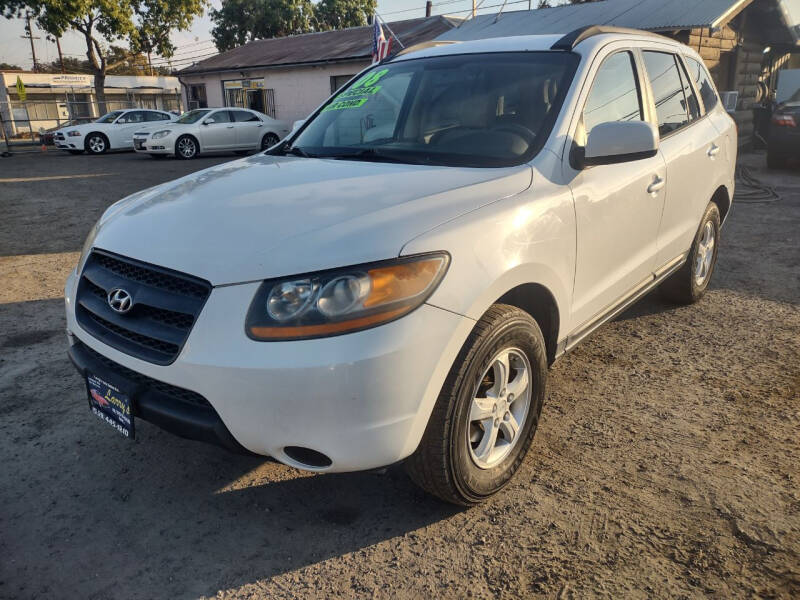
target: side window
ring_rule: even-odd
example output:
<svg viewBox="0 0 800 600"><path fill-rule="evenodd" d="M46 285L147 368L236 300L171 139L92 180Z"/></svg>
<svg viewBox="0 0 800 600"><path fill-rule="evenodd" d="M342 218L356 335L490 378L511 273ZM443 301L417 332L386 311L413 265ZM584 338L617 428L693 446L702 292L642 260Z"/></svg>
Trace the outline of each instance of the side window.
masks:
<svg viewBox="0 0 800 600"><path fill-rule="evenodd" d="M698 61L690 57L685 57L690 72L690 76L695 83L696 88L698 89L706 112L710 112L717 104L718 98L714 85L705 67Z"/></svg>
<svg viewBox="0 0 800 600"><path fill-rule="evenodd" d="M675 131L688 124L689 120L687 109L687 103L683 90L684 84L681 79L674 55L662 52L643 51L644 59L653 93L658 121L659 134L663 136Z"/></svg>
<svg viewBox="0 0 800 600"><path fill-rule="evenodd" d="M701 116L701 112L697 97L689 81L685 69L681 63L680 59L677 60L680 65L679 72L683 87L683 91L686 101L690 119L690 121L694 121Z"/></svg>
<svg viewBox="0 0 800 600"><path fill-rule="evenodd" d="M635 73L635 68L632 55L628 52L619 52L606 59L597 72L583 113L583 120L584 130L581 135L585 138L581 142L585 143L585 139L595 126L605 122L642 120L643 116L639 90Z"/></svg>
<svg viewBox="0 0 800 600"><path fill-rule="evenodd" d="M160 121L166 119L163 113L153 111L149 111L145 113L145 120L148 122Z"/></svg>
<svg viewBox="0 0 800 600"><path fill-rule="evenodd" d="M221 110L215 112L209 116L214 119L216 124L224 123L228 123L232 122L230 115L230 111L225 110Z"/></svg>
<svg viewBox="0 0 800 600"><path fill-rule="evenodd" d="M234 114L235 122L259 122L260 120L258 116L253 113L241 110L236 110L234 111L229 111Z"/></svg>

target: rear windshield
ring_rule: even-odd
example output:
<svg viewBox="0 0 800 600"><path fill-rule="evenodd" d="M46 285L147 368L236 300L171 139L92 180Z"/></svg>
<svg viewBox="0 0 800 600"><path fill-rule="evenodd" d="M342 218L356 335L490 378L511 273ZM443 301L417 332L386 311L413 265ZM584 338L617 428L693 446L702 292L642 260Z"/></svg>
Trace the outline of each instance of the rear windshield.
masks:
<svg viewBox="0 0 800 600"><path fill-rule="evenodd" d="M196 122L211 111L207 110L197 109L185 113L175 122L185 124L191 124Z"/></svg>
<svg viewBox="0 0 800 600"><path fill-rule="evenodd" d="M378 65L344 88L325 105L306 126L292 144L309 156L484 167L508 166L528 161L544 143L552 127L576 68L577 55L560 52L515 52L511 53L471 54L425 58Z"/></svg>

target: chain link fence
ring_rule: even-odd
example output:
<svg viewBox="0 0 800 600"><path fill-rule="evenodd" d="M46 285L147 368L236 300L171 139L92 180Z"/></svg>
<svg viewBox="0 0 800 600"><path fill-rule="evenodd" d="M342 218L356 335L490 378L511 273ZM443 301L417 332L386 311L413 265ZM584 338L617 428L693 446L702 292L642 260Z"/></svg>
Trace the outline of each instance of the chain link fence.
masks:
<svg viewBox="0 0 800 600"><path fill-rule="evenodd" d="M59 128L95 121L100 115L97 102L66 100L32 100L20 101L0 102L0 149L11 151L30 149L44 145L49 146L53 144L52 134ZM140 96L134 100L128 99L106 99L106 112L123 109L146 108L181 112L180 98L174 95Z"/></svg>

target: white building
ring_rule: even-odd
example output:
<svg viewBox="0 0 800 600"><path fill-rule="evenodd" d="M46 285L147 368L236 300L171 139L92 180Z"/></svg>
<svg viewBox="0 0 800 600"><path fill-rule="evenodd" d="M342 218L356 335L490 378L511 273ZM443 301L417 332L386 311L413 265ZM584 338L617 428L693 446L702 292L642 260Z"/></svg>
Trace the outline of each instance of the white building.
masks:
<svg viewBox="0 0 800 600"><path fill-rule="evenodd" d="M197 63L180 71L178 75L183 88L184 103L188 108L234 106L254 109L276 118L289 121L304 118L332 93L357 73L371 63L372 41L372 26L364 26L338 30L254 41ZM388 23L388 27L396 34L404 47L432 40L457 25L461 20L456 18L437 16ZM392 52L401 50L400 45L393 41ZM384 26L384 33L388 37L390 32Z"/></svg>
<svg viewBox="0 0 800 600"><path fill-rule="evenodd" d="M12 138L60 126L73 119L92 119L101 116L94 87L94 76L85 74L51 74L11 71L0 72L0 112L8 135ZM123 76L107 75L105 81L106 111L131 107L154 108L181 111L180 84L176 77L166 76ZM24 85L26 99L22 102L17 87L18 77Z"/></svg>

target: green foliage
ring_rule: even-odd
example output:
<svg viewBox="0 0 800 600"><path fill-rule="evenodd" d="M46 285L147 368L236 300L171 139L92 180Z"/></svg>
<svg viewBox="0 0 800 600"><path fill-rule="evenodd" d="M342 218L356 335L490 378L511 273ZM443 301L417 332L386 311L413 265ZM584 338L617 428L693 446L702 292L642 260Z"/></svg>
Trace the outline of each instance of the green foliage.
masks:
<svg viewBox="0 0 800 600"><path fill-rule="evenodd" d="M309 0L223 0L221 8L211 10L211 16L214 26L211 33L219 50L224 51L256 39L262 39L357 26L366 25L368 16L374 12L377 4L376 0L321 0L315 5Z"/></svg>
<svg viewBox="0 0 800 600"><path fill-rule="evenodd" d="M21 70L23 69L19 66L4 62L0 62L0 71L9 70Z"/></svg>
<svg viewBox="0 0 800 600"><path fill-rule="evenodd" d="M95 86L101 110L104 110L104 77L116 68L132 60L124 50L122 58L117 50L112 50L114 43L127 42L133 55L154 52L169 58L175 50L168 37L172 31L188 29L194 17L203 13L208 0L0 0L0 12L8 18L16 18L32 15L39 27L50 35L60 37L65 31L75 31L85 38L87 61L95 78Z"/></svg>

